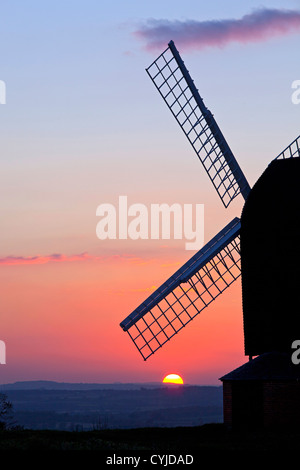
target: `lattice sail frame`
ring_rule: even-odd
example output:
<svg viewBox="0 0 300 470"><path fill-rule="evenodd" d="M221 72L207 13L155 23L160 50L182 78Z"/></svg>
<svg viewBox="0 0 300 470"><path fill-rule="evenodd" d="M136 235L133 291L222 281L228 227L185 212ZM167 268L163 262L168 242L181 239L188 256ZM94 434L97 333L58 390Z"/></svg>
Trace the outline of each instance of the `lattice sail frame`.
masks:
<svg viewBox="0 0 300 470"><path fill-rule="evenodd" d="M240 259L240 242L239 238L240 228L240 220L235 218L207 244L186 263L145 301L126 318L120 325L127 332L145 361L193 319L240 276L241 272Z"/></svg>
<svg viewBox="0 0 300 470"><path fill-rule="evenodd" d="M241 192L245 200L250 192L250 187L231 150L213 116L206 107L187 70L173 42L171 40L168 47L146 70L151 79L179 124L203 165L225 207Z"/></svg>
<svg viewBox="0 0 300 470"><path fill-rule="evenodd" d="M175 335L213 301L241 275L240 244L240 220L236 218L230 223L137 308L119 325L127 332L145 361ZM240 192L246 200L250 191L250 187L211 113L205 106L172 40L169 46L147 70L149 75L175 117L197 154L226 208ZM276 158L300 157L300 135L284 150Z"/></svg>
<svg viewBox="0 0 300 470"><path fill-rule="evenodd" d="M300 157L300 134L296 139L279 154L275 159L275 160L280 159L293 158Z"/></svg>

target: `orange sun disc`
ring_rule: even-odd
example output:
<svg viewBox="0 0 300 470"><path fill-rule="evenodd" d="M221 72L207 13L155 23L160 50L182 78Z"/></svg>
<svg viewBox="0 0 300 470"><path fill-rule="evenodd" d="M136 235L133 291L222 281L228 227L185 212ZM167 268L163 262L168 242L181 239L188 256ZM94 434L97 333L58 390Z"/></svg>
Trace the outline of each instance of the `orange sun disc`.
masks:
<svg viewBox="0 0 300 470"><path fill-rule="evenodd" d="M183 379L177 374L169 374L163 379L163 383L183 384Z"/></svg>

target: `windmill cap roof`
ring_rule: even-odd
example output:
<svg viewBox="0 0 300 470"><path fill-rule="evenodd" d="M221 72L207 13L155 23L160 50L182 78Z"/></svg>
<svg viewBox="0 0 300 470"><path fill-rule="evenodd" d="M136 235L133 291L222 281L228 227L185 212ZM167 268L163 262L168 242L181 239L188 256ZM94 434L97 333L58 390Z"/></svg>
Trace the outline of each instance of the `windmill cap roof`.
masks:
<svg viewBox="0 0 300 470"><path fill-rule="evenodd" d="M242 380L295 380L300 379L300 365L294 365L291 358L291 354L282 352L273 352L265 353L251 360L220 378L221 381Z"/></svg>

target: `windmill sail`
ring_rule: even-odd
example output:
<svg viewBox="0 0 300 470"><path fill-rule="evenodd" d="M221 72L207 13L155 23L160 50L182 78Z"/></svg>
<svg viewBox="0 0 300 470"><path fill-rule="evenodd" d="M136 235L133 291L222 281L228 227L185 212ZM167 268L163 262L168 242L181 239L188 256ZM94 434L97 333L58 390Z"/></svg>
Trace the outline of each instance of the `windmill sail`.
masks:
<svg viewBox="0 0 300 470"><path fill-rule="evenodd" d="M172 40L166 49L146 70L158 90L196 152L225 207L241 192L245 200L250 192L249 185L222 133L210 111L206 107L187 70Z"/></svg>
<svg viewBox="0 0 300 470"><path fill-rule="evenodd" d="M296 139L289 144L276 158L275 160L282 159L291 158L300 157L300 134Z"/></svg>
<svg viewBox="0 0 300 470"><path fill-rule="evenodd" d="M127 332L145 360L161 347L193 319L240 276L241 272L240 263L240 244L239 240L240 226L240 218L235 218L151 295L120 324L123 330Z"/></svg>

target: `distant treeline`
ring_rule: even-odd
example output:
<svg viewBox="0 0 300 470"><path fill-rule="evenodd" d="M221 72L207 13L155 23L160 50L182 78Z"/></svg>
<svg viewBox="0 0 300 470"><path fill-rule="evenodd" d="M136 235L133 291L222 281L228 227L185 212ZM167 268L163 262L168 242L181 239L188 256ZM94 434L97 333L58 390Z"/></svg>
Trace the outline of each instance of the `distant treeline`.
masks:
<svg viewBox="0 0 300 470"><path fill-rule="evenodd" d="M5 393L12 404L17 423L25 428L36 429L83 430L118 428L159 427L196 426L208 423L220 423L223 419L222 394L222 387L206 386L192 386L176 387L148 388L143 388L127 390L100 389L78 390L51 390L43 389L11 390L7 389Z"/></svg>

